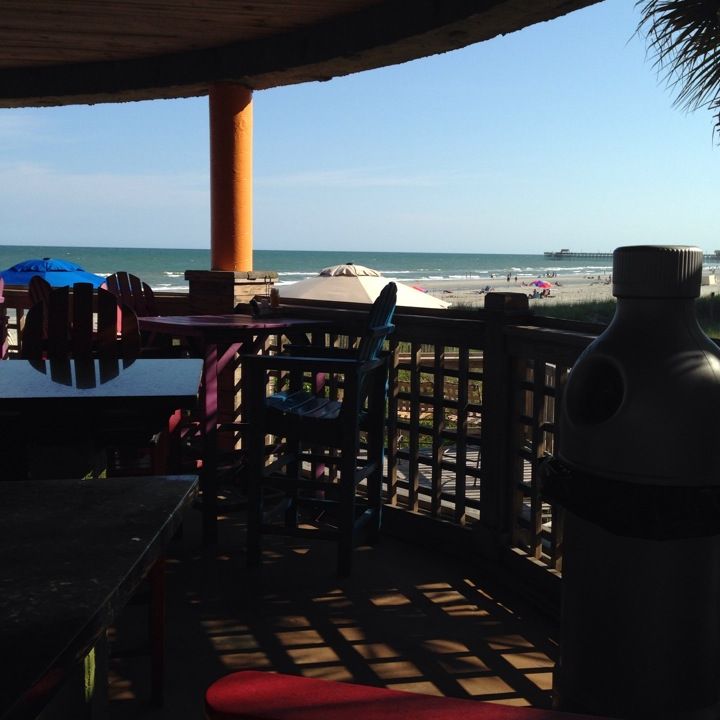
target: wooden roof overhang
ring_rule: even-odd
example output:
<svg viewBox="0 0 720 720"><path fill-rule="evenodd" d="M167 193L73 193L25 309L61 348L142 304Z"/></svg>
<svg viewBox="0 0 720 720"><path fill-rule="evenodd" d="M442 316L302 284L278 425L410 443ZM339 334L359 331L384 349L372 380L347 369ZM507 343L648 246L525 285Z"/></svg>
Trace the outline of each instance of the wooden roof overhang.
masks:
<svg viewBox="0 0 720 720"><path fill-rule="evenodd" d="M600 0L111 0L4 0L0 5L0 107L43 106L206 95L210 86L219 82L235 82L257 89L321 80L452 50L552 19Z"/></svg>

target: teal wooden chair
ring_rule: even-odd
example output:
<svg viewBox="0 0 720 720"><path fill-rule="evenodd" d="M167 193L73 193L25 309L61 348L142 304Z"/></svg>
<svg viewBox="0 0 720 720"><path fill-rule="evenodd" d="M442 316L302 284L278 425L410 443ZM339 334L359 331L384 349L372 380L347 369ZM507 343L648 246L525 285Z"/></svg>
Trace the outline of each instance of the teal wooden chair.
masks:
<svg viewBox="0 0 720 720"><path fill-rule="evenodd" d="M382 350L384 340L393 329L391 322L396 303L396 285L389 282L369 311L366 327L357 348L345 350L310 346L288 346L282 354L244 356L242 362L243 407L248 419L246 455L248 487L248 520L247 555L250 566L259 564L261 556L261 536L266 533L334 540L338 545L337 573L344 576L351 572L353 549L363 528L370 542L377 538L381 520L388 357ZM299 522L308 507L316 518L320 512L332 521L309 529ZM289 387L267 395L267 385L276 383L283 375ZM267 457L265 439L268 434L281 440ZM277 501L271 508L270 497Z"/></svg>

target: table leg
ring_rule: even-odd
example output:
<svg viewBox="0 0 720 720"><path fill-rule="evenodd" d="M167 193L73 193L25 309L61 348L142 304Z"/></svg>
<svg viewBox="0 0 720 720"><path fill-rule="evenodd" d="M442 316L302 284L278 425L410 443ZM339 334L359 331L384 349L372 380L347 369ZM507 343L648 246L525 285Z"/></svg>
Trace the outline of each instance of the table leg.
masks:
<svg viewBox="0 0 720 720"><path fill-rule="evenodd" d="M203 532L203 541L205 545L216 544L218 540L217 519L217 437L218 403L217 391L218 375L218 345L213 343L208 343L205 348L203 374L202 410L201 427L203 436L202 441L203 466L200 476L200 487L202 494Z"/></svg>
<svg viewBox="0 0 720 720"><path fill-rule="evenodd" d="M205 347L203 377L203 388L201 405L202 415L201 422L202 436L202 459L203 467L200 476L200 486L202 493L203 531L203 541L205 545L217 544L218 538L217 516L219 507L218 500L218 477L219 435L218 428L220 416L219 410L218 385L219 377L242 347L242 343L221 344L208 342Z"/></svg>

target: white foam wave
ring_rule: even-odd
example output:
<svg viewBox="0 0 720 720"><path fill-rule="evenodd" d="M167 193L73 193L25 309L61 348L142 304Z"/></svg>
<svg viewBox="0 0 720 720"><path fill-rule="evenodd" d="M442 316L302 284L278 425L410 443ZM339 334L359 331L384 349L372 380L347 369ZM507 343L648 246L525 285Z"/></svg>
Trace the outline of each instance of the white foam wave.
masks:
<svg viewBox="0 0 720 720"><path fill-rule="evenodd" d="M181 292L186 293L190 290L188 284L178 285L167 283L158 283L153 286L153 290L159 292Z"/></svg>

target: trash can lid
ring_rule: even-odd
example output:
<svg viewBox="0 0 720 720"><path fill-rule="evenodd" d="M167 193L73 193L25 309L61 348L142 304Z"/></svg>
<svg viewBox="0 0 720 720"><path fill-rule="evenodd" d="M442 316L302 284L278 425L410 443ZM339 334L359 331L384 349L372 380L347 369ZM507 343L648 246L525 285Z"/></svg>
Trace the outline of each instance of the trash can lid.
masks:
<svg viewBox="0 0 720 720"><path fill-rule="evenodd" d="M687 246L661 246L640 245L619 247L613 252L613 295L617 297L650 298L694 298L699 296L702 277L703 251L699 247Z"/></svg>

